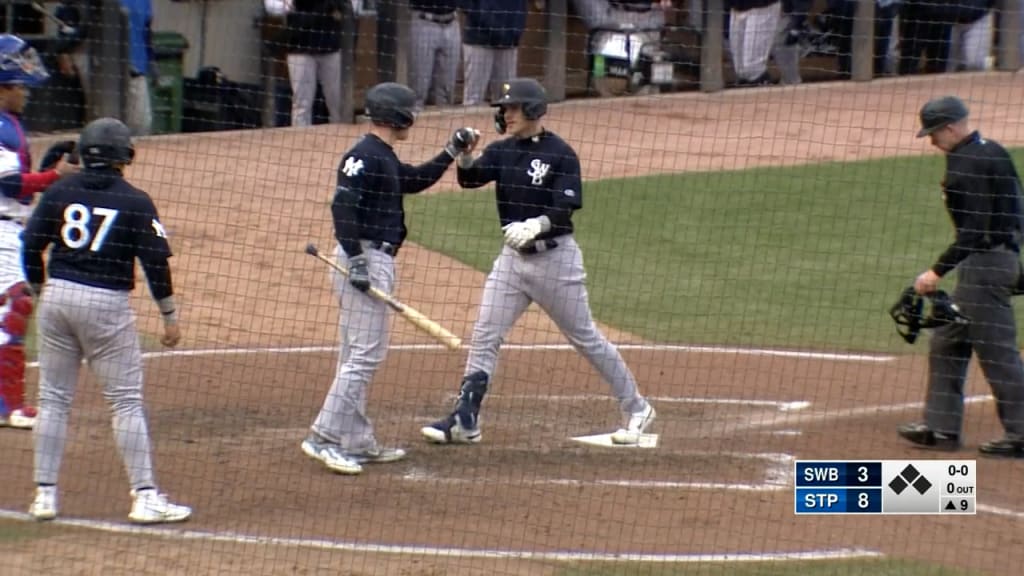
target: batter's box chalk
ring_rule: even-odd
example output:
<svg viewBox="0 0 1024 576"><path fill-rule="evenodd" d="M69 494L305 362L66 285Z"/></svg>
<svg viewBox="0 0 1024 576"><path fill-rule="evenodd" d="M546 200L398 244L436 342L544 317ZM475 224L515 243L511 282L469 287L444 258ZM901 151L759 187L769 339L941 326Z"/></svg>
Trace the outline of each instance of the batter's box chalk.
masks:
<svg viewBox="0 0 1024 576"><path fill-rule="evenodd" d="M629 448L633 449L640 448L650 449L658 447L659 434L641 434L637 435L637 442L630 444L615 443L612 439L614 433L606 433L594 435L577 437L570 438L574 441L580 442L585 444L605 447L622 448Z"/></svg>

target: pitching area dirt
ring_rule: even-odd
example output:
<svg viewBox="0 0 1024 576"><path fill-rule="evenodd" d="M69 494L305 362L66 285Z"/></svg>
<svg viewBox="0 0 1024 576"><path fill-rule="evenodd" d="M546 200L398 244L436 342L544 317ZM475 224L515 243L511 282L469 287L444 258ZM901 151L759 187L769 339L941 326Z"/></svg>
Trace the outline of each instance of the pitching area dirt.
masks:
<svg viewBox="0 0 1024 576"><path fill-rule="evenodd" d="M328 388L333 367L332 354L258 354L167 358L149 362L147 392L162 488L197 508L195 521L167 532L188 530L306 539L305 545L171 540L48 527L53 537L1 544L6 568L23 575L45 568L61 573L354 573L358 574L547 573L556 565L505 558L471 559L433 548L658 553L806 551L858 547L996 574L1012 574L1023 558L1019 519L988 514L961 518L808 518L792 516L792 491L666 488L643 482L763 484L771 461L746 454L787 454L797 457L930 458L897 442L891 429L914 412L877 411L844 418L842 410L920 401L924 371L920 358L877 363L643 350L625 352L647 394L672 399L658 403L661 448L649 452L583 447L568 437L612 429L616 425L615 406L609 399L544 400L542 396L602 396L607 391L583 360L568 351L508 351L502 357L497 395L489 399L484 444L466 449L420 445L417 429L448 407L464 358L462 353L408 350L393 353L373 387L370 404L384 441L411 446L410 460L348 479L327 473L301 455L297 446ZM173 261L189 348L334 345L337 313L323 267L301 252L307 241L332 246L328 206L337 159L363 127L322 127L143 139L130 178L155 196L178 256ZM936 93L958 93L968 100L984 133L1009 145L1024 144L1024 84L1016 74L977 74L624 100L573 102L553 107L547 125L578 146L587 179L687 170L703 170L928 153L927 143L913 138L918 106ZM122 522L130 504L97 387L88 380L80 388L62 480L63 512L66 517ZM399 296L468 340L483 276L454 261L410 245L399 255ZM31 435L1 431L0 508L23 510L31 492ZM428 158L455 126L490 127L490 110L459 110L424 116L399 154L412 161ZM1024 507L1017 489L1022 463L980 461L979 482L984 501L1007 508ZM532 309L508 339L521 345L564 342L550 321ZM978 441L998 433L991 403L969 408L967 459ZM432 547L426 555L377 554L316 547L316 541ZM805 412L786 413L771 405L694 404L685 397L812 402ZM153 307L140 288L136 304L144 330L156 327ZM430 342L400 321L393 340L400 345ZM632 335L606 330L618 342L639 342ZM455 186L450 173L435 194Z"/></svg>

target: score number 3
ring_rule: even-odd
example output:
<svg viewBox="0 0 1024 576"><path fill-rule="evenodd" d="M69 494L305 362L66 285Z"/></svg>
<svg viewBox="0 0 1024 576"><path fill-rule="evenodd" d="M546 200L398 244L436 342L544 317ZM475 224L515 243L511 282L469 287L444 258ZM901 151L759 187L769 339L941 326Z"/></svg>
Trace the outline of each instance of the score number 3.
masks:
<svg viewBox="0 0 1024 576"><path fill-rule="evenodd" d="M98 207L90 209L89 207L79 203L75 203L67 206L64 212L64 223L61 229L61 237L65 245L74 250L80 249L89 243L89 250L95 252L101 250L103 244L119 213L117 210ZM92 236L88 226L94 216L102 218L94 238Z"/></svg>

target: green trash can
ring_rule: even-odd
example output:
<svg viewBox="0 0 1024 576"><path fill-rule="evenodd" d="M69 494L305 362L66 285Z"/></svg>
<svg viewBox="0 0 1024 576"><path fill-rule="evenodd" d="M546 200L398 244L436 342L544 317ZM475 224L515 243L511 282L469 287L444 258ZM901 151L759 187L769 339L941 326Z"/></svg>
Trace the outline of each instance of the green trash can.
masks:
<svg viewBox="0 0 1024 576"><path fill-rule="evenodd" d="M181 34L171 31L153 31L152 38L154 58L158 76L157 80L150 85L150 97L153 117L152 134L180 133L182 127L183 97L184 53L189 48L187 39Z"/></svg>

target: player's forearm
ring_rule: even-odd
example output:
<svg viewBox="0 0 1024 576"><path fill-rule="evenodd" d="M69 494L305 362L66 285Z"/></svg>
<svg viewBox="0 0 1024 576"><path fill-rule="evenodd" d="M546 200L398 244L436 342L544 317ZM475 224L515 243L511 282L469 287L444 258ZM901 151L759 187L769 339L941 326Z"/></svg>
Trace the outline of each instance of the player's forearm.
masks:
<svg viewBox="0 0 1024 576"><path fill-rule="evenodd" d="M547 209L544 214L550 223L549 229L554 231L554 235L559 235L570 232L571 226L571 217L573 210L565 207L554 206Z"/></svg>
<svg viewBox="0 0 1024 576"><path fill-rule="evenodd" d="M41 286L45 280L45 268L42 254L42 250L32 249L23 249L22 256L24 274L27 282L34 287Z"/></svg>
<svg viewBox="0 0 1024 576"><path fill-rule="evenodd" d="M460 157L457 169L457 180L461 187L466 188L478 188L486 184L492 180L485 169L480 166L480 158L474 158L467 154Z"/></svg>
<svg viewBox="0 0 1024 576"><path fill-rule="evenodd" d="M152 261L141 261L153 299L158 302L173 295L173 287L170 268L167 259Z"/></svg>
<svg viewBox="0 0 1024 576"><path fill-rule="evenodd" d="M349 257L357 256L363 252L359 241L361 230L360 220L358 207L361 196L358 192L347 187L338 186L331 208L336 239L346 253Z"/></svg>
<svg viewBox="0 0 1024 576"><path fill-rule="evenodd" d="M454 159L446 152L442 152L429 161L418 166L406 166L402 173L400 185L402 193L407 194L417 193L425 190L436 183L444 174Z"/></svg>

